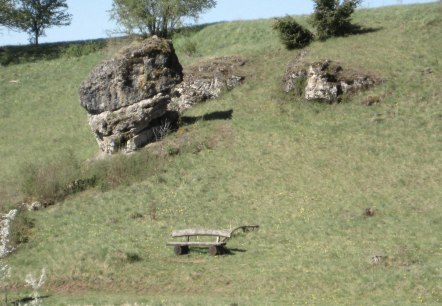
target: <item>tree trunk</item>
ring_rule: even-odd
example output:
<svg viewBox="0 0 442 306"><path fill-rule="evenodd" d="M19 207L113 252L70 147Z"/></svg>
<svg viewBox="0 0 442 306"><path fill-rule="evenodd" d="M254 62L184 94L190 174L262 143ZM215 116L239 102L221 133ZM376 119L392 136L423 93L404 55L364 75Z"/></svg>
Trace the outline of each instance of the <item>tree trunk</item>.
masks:
<svg viewBox="0 0 442 306"><path fill-rule="evenodd" d="M39 38L40 30L37 23L34 20L32 28L33 42L35 46L38 46L39 44Z"/></svg>

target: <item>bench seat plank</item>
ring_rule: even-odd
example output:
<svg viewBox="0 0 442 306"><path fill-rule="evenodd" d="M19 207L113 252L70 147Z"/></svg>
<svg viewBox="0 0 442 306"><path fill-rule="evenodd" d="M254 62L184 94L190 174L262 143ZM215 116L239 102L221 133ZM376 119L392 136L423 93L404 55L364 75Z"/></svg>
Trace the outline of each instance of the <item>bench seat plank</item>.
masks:
<svg viewBox="0 0 442 306"><path fill-rule="evenodd" d="M173 231L172 236L173 237L177 237L196 236L214 236L230 238L232 232L229 230L219 230L207 229L199 228L195 228L193 229L189 229L179 230Z"/></svg>
<svg viewBox="0 0 442 306"><path fill-rule="evenodd" d="M192 242L182 241L180 242L169 242L165 245L170 246L177 246L175 245L184 246L203 247L218 246L222 246L226 245L226 242Z"/></svg>

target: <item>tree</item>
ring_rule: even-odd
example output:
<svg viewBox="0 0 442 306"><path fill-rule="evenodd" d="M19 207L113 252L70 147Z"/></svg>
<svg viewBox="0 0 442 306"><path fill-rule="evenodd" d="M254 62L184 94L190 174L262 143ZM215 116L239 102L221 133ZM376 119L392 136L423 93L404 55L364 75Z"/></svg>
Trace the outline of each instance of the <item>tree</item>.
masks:
<svg viewBox="0 0 442 306"><path fill-rule="evenodd" d="M73 16L67 13L68 6L65 0L14 0L9 3L13 3L12 12L9 14L10 18L10 28L20 31L23 31L28 33L30 37L30 42L36 45L40 44L38 38L45 35L45 30L53 26L65 26L69 25Z"/></svg>
<svg viewBox="0 0 442 306"><path fill-rule="evenodd" d="M348 34L356 27L351 24L351 15L362 0L314 0L314 12L312 18L312 24L317 28L317 35L319 39L325 39L334 36L340 36Z"/></svg>
<svg viewBox="0 0 442 306"><path fill-rule="evenodd" d="M182 24L184 18L187 17L196 19L203 12L208 9L213 8L216 4L216 0L114 0L112 12L112 17L125 28L128 33L138 32L144 35L150 34L165 38L169 37L170 33L178 26Z"/></svg>
<svg viewBox="0 0 442 306"><path fill-rule="evenodd" d="M13 23L12 12L13 14L13 4L11 0L0 0L0 26L5 26L3 27L11 28Z"/></svg>
<svg viewBox="0 0 442 306"><path fill-rule="evenodd" d="M308 45L312 41L314 37L312 33L307 29L303 27L292 17L288 16L282 18L277 18L273 25L273 29L278 30L279 34L281 40L288 50L290 50L298 48L302 48Z"/></svg>

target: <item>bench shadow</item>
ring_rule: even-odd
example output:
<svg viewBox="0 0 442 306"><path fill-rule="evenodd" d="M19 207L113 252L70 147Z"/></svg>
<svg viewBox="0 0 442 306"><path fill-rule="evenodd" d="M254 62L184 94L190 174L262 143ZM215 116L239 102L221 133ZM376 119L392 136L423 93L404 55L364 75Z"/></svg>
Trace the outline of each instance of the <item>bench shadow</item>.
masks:
<svg viewBox="0 0 442 306"><path fill-rule="evenodd" d="M23 297L25 298L18 299L9 303L12 305L32 305L33 301L35 303L36 300L32 297ZM41 300L46 299L50 297L49 295L44 295L46 296L40 296L39 299ZM31 304L28 304L29 303Z"/></svg>
<svg viewBox="0 0 442 306"><path fill-rule="evenodd" d="M230 248L226 247L224 250L223 254L219 256L232 256L237 254L238 253L244 253L248 251L244 249L234 248ZM190 250L189 254L207 255L208 253L208 249L203 247L191 247Z"/></svg>
<svg viewBox="0 0 442 306"><path fill-rule="evenodd" d="M223 255L229 255L227 256L236 255L236 253L244 253L248 251L244 249L234 248L226 248Z"/></svg>
<svg viewBox="0 0 442 306"><path fill-rule="evenodd" d="M194 124L199 121L203 121L222 120L231 120L232 118L233 113L233 109L229 109L231 110L221 111L217 111L205 114L201 116L182 116L180 120L183 125L189 125Z"/></svg>

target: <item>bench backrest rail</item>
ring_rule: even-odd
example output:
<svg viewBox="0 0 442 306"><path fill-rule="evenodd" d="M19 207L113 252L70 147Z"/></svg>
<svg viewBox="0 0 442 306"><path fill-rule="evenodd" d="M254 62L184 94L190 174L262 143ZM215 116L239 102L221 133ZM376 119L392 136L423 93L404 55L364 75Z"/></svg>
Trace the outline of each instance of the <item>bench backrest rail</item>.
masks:
<svg viewBox="0 0 442 306"><path fill-rule="evenodd" d="M198 228L196 229L189 229L179 230L173 231L172 236L173 237L180 237L199 236L214 236L221 237L230 238L232 232L229 230L218 230L206 229Z"/></svg>

